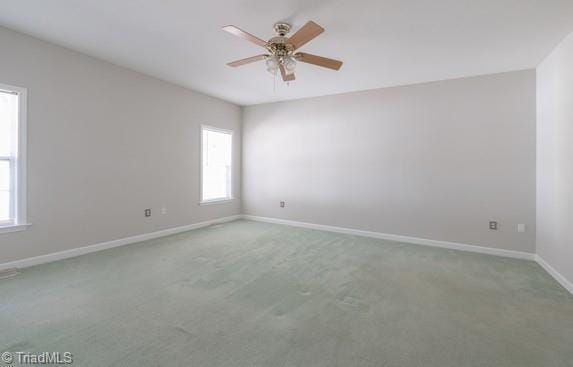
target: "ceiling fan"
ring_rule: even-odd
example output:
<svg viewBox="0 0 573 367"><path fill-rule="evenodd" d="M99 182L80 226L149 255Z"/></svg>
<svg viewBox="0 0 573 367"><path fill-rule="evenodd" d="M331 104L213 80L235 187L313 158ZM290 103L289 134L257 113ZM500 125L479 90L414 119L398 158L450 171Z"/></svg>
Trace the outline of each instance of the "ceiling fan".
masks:
<svg viewBox="0 0 573 367"><path fill-rule="evenodd" d="M322 33L325 30L319 25L311 20L306 24L290 37L286 37L292 27L289 24L280 22L275 24L273 28L278 35L266 41L259 38L232 25L225 26L222 29L236 36L251 42L266 49L268 53L262 54L231 62L227 64L232 67L236 67L262 60L266 60L267 71L274 75L280 70L283 81L288 82L296 79L294 73L298 61L336 70L339 70L342 65L341 61L296 51L301 47Z"/></svg>

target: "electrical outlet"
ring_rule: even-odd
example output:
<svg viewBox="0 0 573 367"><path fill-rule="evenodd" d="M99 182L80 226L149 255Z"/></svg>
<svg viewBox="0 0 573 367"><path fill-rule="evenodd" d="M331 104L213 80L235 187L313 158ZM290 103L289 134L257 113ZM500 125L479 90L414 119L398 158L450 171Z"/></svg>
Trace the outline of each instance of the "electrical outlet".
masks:
<svg viewBox="0 0 573 367"><path fill-rule="evenodd" d="M489 229L492 230L497 230L498 228L498 222L496 221L490 221L489 224Z"/></svg>
<svg viewBox="0 0 573 367"><path fill-rule="evenodd" d="M151 209L145 209L144 212L145 217L151 217Z"/></svg>
<svg viewBox="0 0 573 367"><path fill-rule="evenodd" d="M280 207L283 208L285 207L285 201L281 201L280 203Z"/></svg>
<svg viewBox="0 0 573 367"><path fill-rule="evenodd" d="M517 231L520 233L524 233L526 231L526 227L525 224L518 224L517 227Z"/></svg>
<svg viewBox="0 0 573 367"><path fill-rule="evenodd" d="M163 215L167 214L167 209L166 207L162 207L161 210L161 214Z"/></svg>

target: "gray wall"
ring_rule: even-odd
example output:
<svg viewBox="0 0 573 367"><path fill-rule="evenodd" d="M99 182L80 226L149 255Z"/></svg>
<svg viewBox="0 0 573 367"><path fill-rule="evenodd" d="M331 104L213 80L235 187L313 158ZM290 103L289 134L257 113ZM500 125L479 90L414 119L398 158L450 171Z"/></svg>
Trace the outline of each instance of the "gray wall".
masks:
<svg viewBox="0 0 573 367"><path fill-rule="evenodd" d="M537 72L538 94L537 167L537 221L538 225L537 242L537 254L573 283L573 33L567 39L563 41L539 67Z"/></svg>
<svg viewBox="0 0 573 367"><path fill-rule="evenodd" d="M243 113L243 211L248 214L478 245L534 253L535 247L535 72L531 70L478 77L247 107ZM487 224L490 219L500 221L499 231L490 231ZM517 223L527 224L527 233L517 233ZM286 200L286 209L279 208L279 200Z"/></svg>
<svg viewBox="0 0 573 367"><path fill-rule="evenodd" d="M203 123L235 130L235 196L240 197L240 107L154 79L0 27L0 44L3 51L0 60L0 83L29 88L28 153L28 218L32 225L28 231L0 235L0 263L64 250L240 213L240 199L228 204L199 206L199 125ZM143 208L153 208L155 214L150 218L143 218ZM162 205L167 206L167 215L161 215Z"/></svg>

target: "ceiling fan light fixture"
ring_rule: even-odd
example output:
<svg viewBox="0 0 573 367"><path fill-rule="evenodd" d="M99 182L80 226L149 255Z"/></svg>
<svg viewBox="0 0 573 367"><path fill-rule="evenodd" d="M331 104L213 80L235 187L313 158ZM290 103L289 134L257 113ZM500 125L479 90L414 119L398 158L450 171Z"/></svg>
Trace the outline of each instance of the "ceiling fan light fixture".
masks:
<svg viewBox="0 0 573 367"><path fill-rule="evenodd" d="M284 59L283 63L286 70L289 74L294 72L296 68L297 63L293 56L289 56Z"/></svg>
<svg viewBox="0 0 573 367"><path fill-rule="evenodd" d="M268 72L274 75L276 75L278 71L280 62L279 61L276 56L273 55L266 58L266 62L267 70Z"/></svg>

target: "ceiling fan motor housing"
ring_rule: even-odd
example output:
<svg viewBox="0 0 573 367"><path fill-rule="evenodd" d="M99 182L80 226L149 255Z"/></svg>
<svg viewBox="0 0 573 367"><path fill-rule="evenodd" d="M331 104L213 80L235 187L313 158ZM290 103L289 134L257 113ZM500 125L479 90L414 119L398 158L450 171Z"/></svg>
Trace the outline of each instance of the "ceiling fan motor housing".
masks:
<svg viewBox="0 0 573 367"><path fill-rule="evenodd" d="M294 50L294 46L288 43L287 44L288 38L280 36L272 38L268 41L267 48L270 53L278 57L284 57L290 55Z"/></svg>
<svg viewBox="0 0 573 367"><path fill-rule="evenodd" d="M269 40L267 44L267 48L271 54L279 58L283 58L289 56L294 50L294 46L288 43L288 37L286 37L291 28L290 24L286 23L276 23L273 27L278 36L274 37Z"/></svg>

